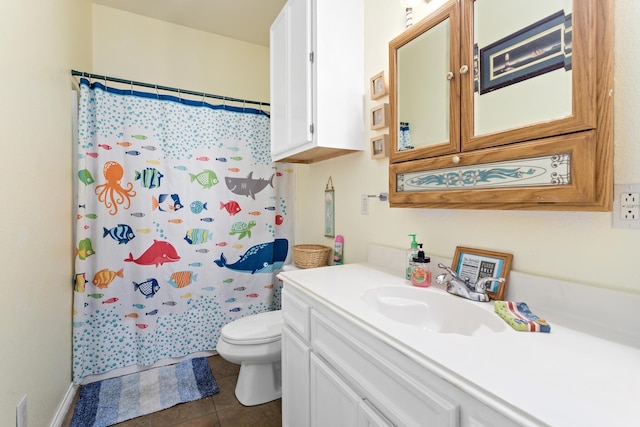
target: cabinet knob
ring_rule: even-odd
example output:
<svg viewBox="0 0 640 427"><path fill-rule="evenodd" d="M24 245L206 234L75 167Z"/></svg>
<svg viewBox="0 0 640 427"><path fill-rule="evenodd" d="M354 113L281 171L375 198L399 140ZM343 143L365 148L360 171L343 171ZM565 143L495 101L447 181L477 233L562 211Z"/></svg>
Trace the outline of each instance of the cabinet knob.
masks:
<svg viewBox="0 0 640 427"><path fill-rule="evenodd" d="M466 74L469 70L469 67L467 65L463 65L460 69L460 73L462 74Z"/></svg>
<svg viewBox="0 0 640 427"><path fill-rule="evenodd" d="M456 155L452 157L452 162L455 164L459 164L460 160L460 157Z"/></svg>
<svg viewBox="0 0 640 427"><path fill-rule="evenodd" d="M452 80L454 77L454 73L450 71L446 74L447 81L448 80Z"/></svg>

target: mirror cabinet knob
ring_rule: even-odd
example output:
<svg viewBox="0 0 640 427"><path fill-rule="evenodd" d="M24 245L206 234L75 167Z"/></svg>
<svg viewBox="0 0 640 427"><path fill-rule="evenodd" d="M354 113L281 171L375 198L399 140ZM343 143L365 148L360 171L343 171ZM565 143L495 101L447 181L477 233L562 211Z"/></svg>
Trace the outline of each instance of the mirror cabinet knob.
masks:
<svg viewBox="0 0 640 427"><path fill-rule="evenodd" d="M447 81L448 80L452 80L454 77L454 73L450 71L446 74Z"/></svg>
<svg viewBox="0 0 640 427"><path fill-rule="evenodd" d="M460 157L456 155L452 157L452 161L454 164L458 164L460 161Z"/></svg>
<svg viewBox="0 0 640 427"><path fill-rule="evenodd" d="M463 65L460 69L460 73L462 74L466 74L469 70L469 67L467 65Z"/></svg>

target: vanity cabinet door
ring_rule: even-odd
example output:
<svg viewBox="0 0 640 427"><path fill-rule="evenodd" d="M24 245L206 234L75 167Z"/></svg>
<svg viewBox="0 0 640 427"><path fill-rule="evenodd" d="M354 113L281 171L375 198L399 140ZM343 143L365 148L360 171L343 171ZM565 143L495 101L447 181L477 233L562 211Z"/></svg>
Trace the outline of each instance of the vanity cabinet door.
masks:
<svg viewBox="0 0 640 427"><path fill-rule="evenodd" d="M289 427L308 426L310 421L310 399L309 395L310 387L310 357L311 351L309 346L295 335L286 325L282 331L282 422L284 427Z"/></svg>
<svg viewBox="0 0 640 427"><path fill-rule="evenodd" d="M360 403L359 408L359 420L358 427L393 427L393 424L381 414L365 399Z"/></svg>
<svg viewBox="0 0 640 427"><path fill-rule="evenodd" d="M367 400L362 398L335 371L320 358L312 353L311 358L311 427L393 427L392 423L388 420L372 405Z"/></svg>
<svg viewBox="0 0 640 427"><path fill-rule="evenodd" d="M328 366L318 357L312 353L311 360L311 427L352 427L358 425L358 417L361 398Z"/></svg>

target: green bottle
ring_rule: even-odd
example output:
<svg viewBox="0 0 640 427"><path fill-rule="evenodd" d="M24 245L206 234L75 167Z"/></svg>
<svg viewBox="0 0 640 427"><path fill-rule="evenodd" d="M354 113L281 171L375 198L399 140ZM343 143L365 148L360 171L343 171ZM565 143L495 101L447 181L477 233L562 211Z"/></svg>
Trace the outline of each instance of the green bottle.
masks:
<svg viewBox="0 0 640 427"><path fill-rule="evenodd" d="M416 240L416 234L409 234L408 236L412 237L412 241L410 247L407 251L406 262L406 280L411 281L411 277L413 270L413 260L418 254L418 244Z"/></svg>

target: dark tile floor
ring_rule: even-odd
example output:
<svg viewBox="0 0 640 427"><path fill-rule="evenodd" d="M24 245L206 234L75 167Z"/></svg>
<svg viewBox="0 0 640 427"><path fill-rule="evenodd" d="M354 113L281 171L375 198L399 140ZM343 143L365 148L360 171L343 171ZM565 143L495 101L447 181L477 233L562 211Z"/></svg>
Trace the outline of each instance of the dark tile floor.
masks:
<svg viewBox="0 0 640 427"><path fill-rule="evenodd" d="M220 389L219 393L207 398L178 405L168 409L117 424L118 427L249 427L258 426L262 427L281 426L281 399L261 405L246 407L240 404L236 398L234 392L239 366L226 361L219 356L211 356L208 361L215 379ZM63 422L62 427L68 427L73 413L73 405Z"/></svg>

